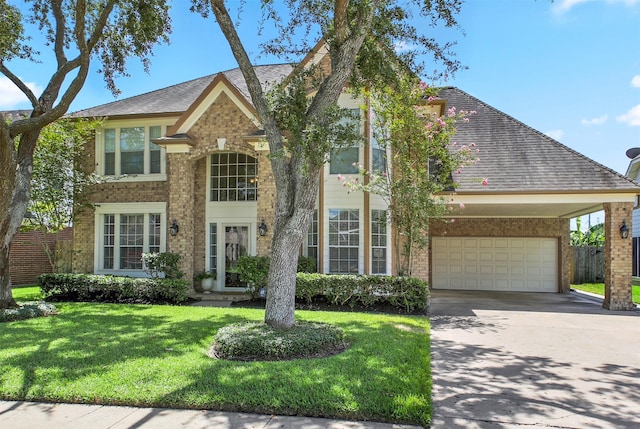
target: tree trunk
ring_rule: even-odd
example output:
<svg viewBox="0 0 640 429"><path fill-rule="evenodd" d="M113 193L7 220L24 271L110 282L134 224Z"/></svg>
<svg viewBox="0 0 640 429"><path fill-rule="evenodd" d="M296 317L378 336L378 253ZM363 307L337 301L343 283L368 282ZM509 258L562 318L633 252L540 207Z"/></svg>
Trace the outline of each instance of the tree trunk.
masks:
<svg viewBox="0 0 640 429"><path fill-rule="evenodd" d="M9 245L3 245L0 249L0 309L4 309L18 306L12 296L10 273L10 262Z"/></svg>
<svg viewBox="0 0 640 429"><path fill-rule="evenodd" d="M267 293L267 300L265 308L265 324L277 329L287 329L293 326L295 321L295 294L297 265L302 238L284 231L273 239Z"/></svg>
<svg viewBox="0 0 640 429"><path fill-rule="evenodd" d="M294 174L296 185L296 192L291 191L287 192L291 199L287 203L286 199L279 199L277 203L288 207L288 211L276 209L276 216L267 291L267 299L265 309L265 323L276 329L287 329L293 327L295 320L295 295L297 266L301 247L304 238L308 231L315 208L316 198L319 186L320 171L318 166L307 174ZM295 207L292 207L295 199Z"/></svg>

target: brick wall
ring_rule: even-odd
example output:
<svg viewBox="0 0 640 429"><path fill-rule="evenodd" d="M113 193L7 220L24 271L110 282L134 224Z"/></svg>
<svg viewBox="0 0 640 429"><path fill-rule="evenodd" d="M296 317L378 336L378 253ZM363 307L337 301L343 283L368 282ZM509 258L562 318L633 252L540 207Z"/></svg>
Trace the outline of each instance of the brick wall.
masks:
<svg viewBox="0 0 640 429"><path fill-rule="evenodd" d="M631 230L632 215L633 207L632 203L604 203L605 215L604 230L606 239L605 244L605 295L603 307L612 310L631 310L634 306L632 299L632 238L622 239L619 230L623 220L626 221L627 227Z"/></svg>
<svg viewBox="0 0 640 429"><path fill-rule="evenodd" d="M73 228L66 228L57 234L44 234L36 231L28 232L21 232L17 233L12 242L10 250L11 258L10 273L13 285L22 285L35 284L37 277L41 274L53 272L51 265L47 256L42 247L42 243L45 243L53 249L58 241L67 242L71 242L73 238Z"/></svg>

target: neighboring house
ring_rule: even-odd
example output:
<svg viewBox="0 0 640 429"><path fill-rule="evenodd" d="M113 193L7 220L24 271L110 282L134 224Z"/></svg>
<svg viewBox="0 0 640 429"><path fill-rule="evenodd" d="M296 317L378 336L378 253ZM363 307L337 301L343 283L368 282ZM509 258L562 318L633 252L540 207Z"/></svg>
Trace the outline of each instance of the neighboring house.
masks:
<svg viewBox="0 0 640 429"><path fill-rule="evenodd" d="M181 254L187 276L207 269L218 272L217 292L243 290L234 273L235 260L243 254L269 255L273 228L275 191L264 133L238 68L74 113L82 117L106 117L104 127L97 132L95 144L87 153L101 175L112 178L93 195L96 207L75 219L74 271L81 272L143 276L140 253L165 250ZM622 240L618 230L623 220L631 227L631 210L640 186L456 88L445 88L439 92L447 107L477 111L468 124L460 124L455 139L459 145L475 143L479 151L479 161L456 175L457 184L451 205L451 220L432 224L430 246L419 257L412 274L429 280L433 289L465 289L511 291L568 292L570 279L569 218L604 209L608 259L606 307L628 309L631 297L630 240ZM370 165L379 149L369 144L333 155L323 170L316 214L301 253L316 258L320 273L395 274L393 227L377 221L387 208L377 195L347 193L336 176L356 173L352 162ZM256 66L256 71L266 88L290 74L291 65ZM318 48L304 61L329 63L326 51ZM357 109L360 103L345 94L339 99L342 106ZM362 118L362 132L369 136L366 117ZM266 236L261 236L259 228L263 221L267 228ZM481 178L488 178L488 186L481 185Z"/></svg>
<svg viewBox="0 0 640 429"><path fill-rule="evenodd" d="M632 148L626 151L626 155L631 159L625 175L628 178L636 182L640 182L640 148ZM640 277L640 227L631 228L632 242L632 275L636 277ZM640 209L635 209L639 204L638 198L636 196L635 206L633 212L633 225L637 225L640 226Z"/></svg>

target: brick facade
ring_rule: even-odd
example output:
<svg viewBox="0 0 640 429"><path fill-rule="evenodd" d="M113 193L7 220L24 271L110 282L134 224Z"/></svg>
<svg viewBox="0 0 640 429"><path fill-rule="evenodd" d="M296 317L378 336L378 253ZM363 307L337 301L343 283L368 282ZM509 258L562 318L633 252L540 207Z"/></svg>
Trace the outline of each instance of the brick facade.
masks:
<svg viewBox="0 0 640 429"><path fill-rule="evenodd" d="M207 183L207 160L210 155L219 151L218 139L223 137L226 141L223 151L245 154L258 159L258 200L249 213L244 206L232 213L243 215L243 224L260 225L263 219L268 227L267 237L255 236L255 249L258 255L268 255L271 251L276 195L275 183L267 150L257 142L259 129L246 112L231 98L239 94L223 90L188 130L173 131L187 134L189 151L182 141L166 153L166 181L115 181L97 186L92 198L94 203L140 203L161 202L167 204L166 221L168 227L175 218L181 229L174 238L166 232L166 250L181 254L187 280L206 268L208 224L210 218L220 218L223 224L232 218L211 211L216 210L213 204L208 206ZM433 222L429 236L488 237L545 237L558 239L559 292L569 292L571 257L569 237L569 218L458 218L453 222ZM617 309L628 308L631 291L630 284L631 240L621 241L618 229L623 218L631 228L631 203L606 204L607 216L607 276L605 307ZM75 219L74 272L94 272L95 214L86 210ZM345 200L335 192L324 199L328 181L322 180L324 189L320 189L319 214L319 261L322 266L325 251L327 246L324 221L329 204L337 201L336 207L341 207ZM412 275L430 281L430 249L426 248L414 256ZM361 233L365 234L364 264L361 271L368 272L370 262L369 241L370 227L369 223L370 203L366 199ZM399 243L391 242L392 265L395 275L400 251ZM178 128L202 107L198 105L186 112L177 124ZM95 165L96 157L94 145L87 145L87 159L91 165ZM319 64L319 72L325 71L331 66L327 55ZM202 102L207 99L205 92L198 100Z"/></svg>
<svg viewBox="0 0 640 429"><path fill-rule="evenodd" d="M251 143L247 143L247 136L257 133L258 129L226 94L222 93L217 99L189 130L189 136L194 145L188 153L167 153L167 181L127 182L116 181L98 185L90 200L95 204L106 203L167 202L167 227L176 219L180 229L175 238L166 233L166 250L182 255L182 268L187 279L191 279L194 274L203 271L206 266L206 236L209 232L206 228L205 216L207 199L207 156L219 150L217 140L220 136L227 140L223 151L242 153L258 159L259 192L256 222L258 226L263 218L269 229L266 237L258 237L257 250L259 255L267 255L270 250L275 201L275 186L267 150L256 151ZM94 272L95 218L93 211L87 210L76 217L76 230L80 239L74 242L74 272ZM86 145L91 164L95 164L95 145Z"/></svg>
<svg viewBox="0 0 640 429"><path fill-rule="evenodd" d="M605 247L605 295L603 307L612 310L630 310L634 308L632 300L632 241L630 237L625 239L621 238L619 228L624 220L631 231L633 205L629 203L604 203L605 212L604 233L606 238Z"/></svg>

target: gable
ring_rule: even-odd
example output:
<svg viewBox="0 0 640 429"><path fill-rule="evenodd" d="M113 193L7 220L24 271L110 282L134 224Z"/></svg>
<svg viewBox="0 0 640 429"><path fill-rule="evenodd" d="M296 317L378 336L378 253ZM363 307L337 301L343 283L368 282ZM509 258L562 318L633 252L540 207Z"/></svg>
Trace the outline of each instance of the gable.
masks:
<svg viewBox="0 0 640 429"><path fill-rule="evenodd" d="M258 128L260 123L256 112L254 108L240 92L223 74L218 74L216 77L191 105L175 124L167 133L168 135L181 134L187 134L193 126L209 109L222 95L226 96L239 110L245 116Z"/></svg>

